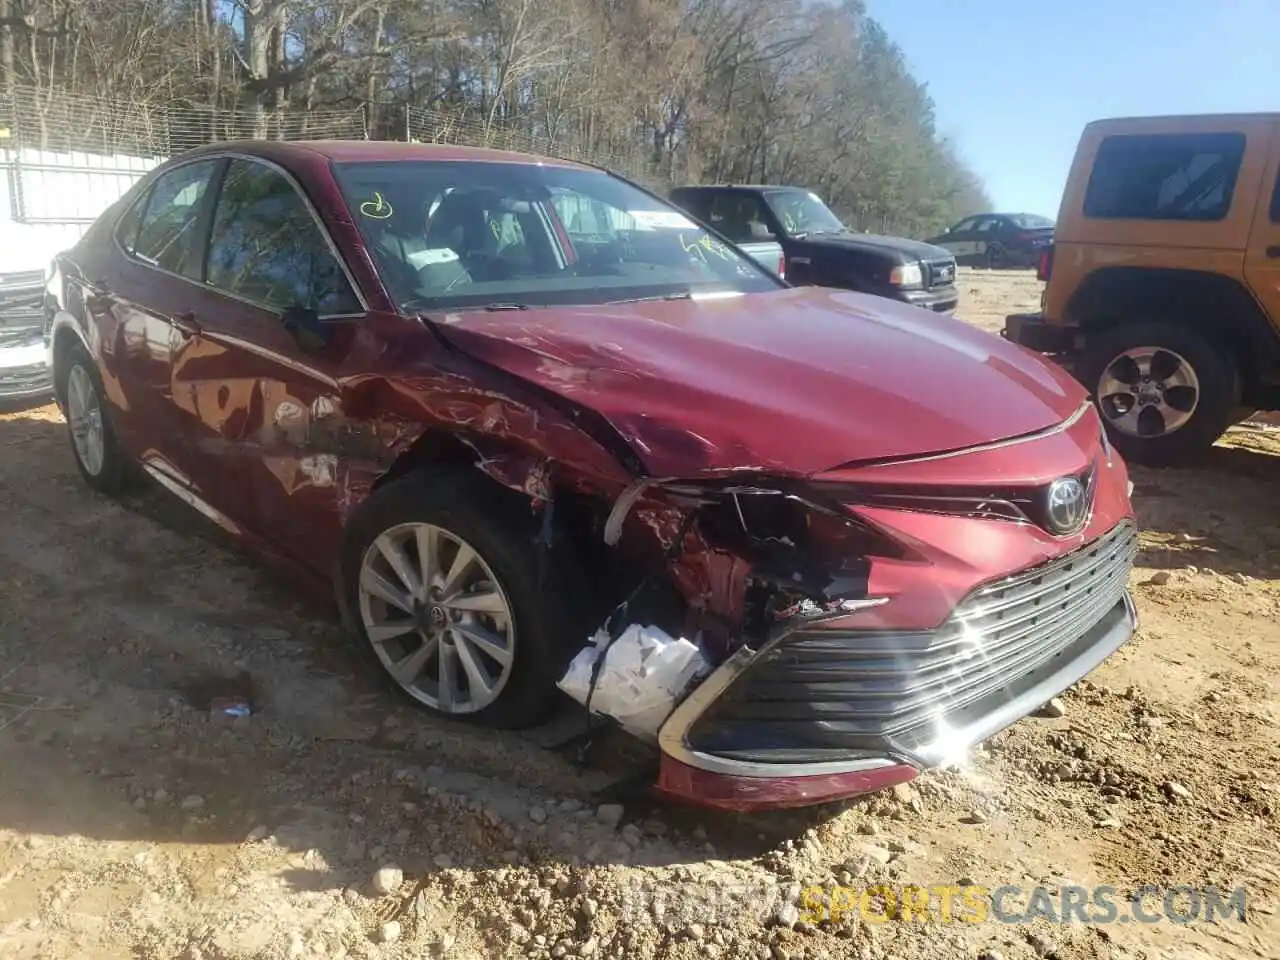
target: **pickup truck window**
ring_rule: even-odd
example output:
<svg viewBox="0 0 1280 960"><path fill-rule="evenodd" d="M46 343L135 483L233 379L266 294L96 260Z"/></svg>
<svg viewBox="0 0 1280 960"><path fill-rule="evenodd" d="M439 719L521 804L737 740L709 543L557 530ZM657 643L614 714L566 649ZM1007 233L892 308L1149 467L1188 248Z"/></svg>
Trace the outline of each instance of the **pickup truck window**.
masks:
<svg viewBox="0 0 1280 960"><path fill-rule="evenodd" d="M777 289L778 283L764 269L697 225L681 211L619 179L597 171L553 165L444 161L369 161L336 164L335 171L346 202L388 290L403 311L477 308L497 303L530 306L587 304L712 293L746 293Z"/></svg>
<svg viewBox="0 0 1280 960"><path fill-rule="evenodd" d="M767 242L776 238L767 226L768 216L761 199L755 195L724 192L718 195L711 205L709 223L722 234L735 243Z"/></svg>
<svg viewBox="0 0 1280 960"><path fill-rule="evenodd" d="M849 232L836 215L813 193L796 189L765 191L765 199L786 232L791 236Z"/></svg>

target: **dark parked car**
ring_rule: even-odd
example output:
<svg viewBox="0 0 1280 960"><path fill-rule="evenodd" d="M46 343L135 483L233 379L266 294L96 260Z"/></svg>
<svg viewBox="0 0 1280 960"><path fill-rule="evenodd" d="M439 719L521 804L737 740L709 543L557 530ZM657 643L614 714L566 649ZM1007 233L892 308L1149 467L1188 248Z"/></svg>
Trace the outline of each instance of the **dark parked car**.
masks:
<svg viewBox="0 0 1280 960"><path fill-rule="evenodd" d="M733 242L776 242L783 249L785 278L794 285L814 285L865 292L915 305L940 313L951 313L959 303L955 282L956 259L944 249L908 239L857 233L845 226L816 194L798 187L733 185L729 186L681 186L671 191L671 201Z"/></svg>
<svg viewBox="0 0 1280 960"><path fill-rule="evenodd" d="M709 669L678 694L658 735L660 795L735 809L819 802L903 782L1024 716L1082 677L1130 637L1136 622L1126 583L1137 543L1126 475L1081 387L1055 366L1009 343L927 311L864 294L786 285L649 193L594 168L506 153L408 144L244 142L197 149L149 173L58 261L62 283L49 346L78 469L92 489L113 493L140 469L252 547L334 588L353 642L393 688L432 712L499 728L536 724L555 703L557 681L601 625L647 624L697 643ZM564 226L580 206L604 206L609 229L574 235Z"/></svg>
<svg viewBox="0 0 1280 960"><path fill-rule="evenodd" d="M994 269L1019 266L1028 267L1037 265L1042 252L1054 242L1054 222L1048 218L1032 214L1019 213L1015 214L983 214L970 217L953 226L946 232L927 241L951 252L961 264L983 266Z"/></svg>

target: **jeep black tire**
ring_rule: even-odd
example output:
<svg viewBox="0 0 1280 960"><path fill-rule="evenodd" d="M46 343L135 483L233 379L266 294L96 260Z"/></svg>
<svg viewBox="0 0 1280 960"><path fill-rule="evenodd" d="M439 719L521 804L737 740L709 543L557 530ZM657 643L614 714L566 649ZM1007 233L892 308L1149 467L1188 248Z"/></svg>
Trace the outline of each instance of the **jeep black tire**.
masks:
<svg viewBox="0 0 1280 960"><path fill-rule="evenodd" d="M1231 424L1241 401L1240 373L1233 353L1185 326L1158 322L1136 322L1089 334L1075 366L1076 376L1096 400L1112 442L1127 460L1155 467L1192 462L1202 457Z"/></svg>
<svg viewBox="0 0 1280 960"><path fill-rule="evenodd" d="M555 683L598 624L588 623L585 611L592 609L576 558L558 547L554 557L540 556L537 521L525 500L468 468L413 472L376 490L354 511L344 533L336 587L344 623L360 654L393 690L431 713L492 728L515 729L531 727L544 720L560 696Z"/></svg>

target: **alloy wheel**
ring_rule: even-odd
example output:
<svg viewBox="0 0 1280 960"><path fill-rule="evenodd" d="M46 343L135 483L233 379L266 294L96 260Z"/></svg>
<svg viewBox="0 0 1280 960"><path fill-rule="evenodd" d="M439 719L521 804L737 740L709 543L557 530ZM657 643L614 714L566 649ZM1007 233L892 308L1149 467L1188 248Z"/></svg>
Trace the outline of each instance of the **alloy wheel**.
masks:
<svg viewBox="0 0 1280 960"><path fill-rule="evenodd" d="M382 666L402 689L424 705L448 714L473 714L495 702L510 678L515 660L515 630L511 607L503 587L485 560L463 539L438 526L425 523L404 523L386 530L370 544L361 561L358 589L358 606L366 636Z"/></svg>
<svg viewBox="0 0 1280 960"><path fill-rule="evenodd" d="M87 473L95 477L102 473L105 461L105 435L100 400L89 373L80 363L73 365L68 375L66 404L68 422L76 455Z"/></svg>
<svg viewBox="0 0 1280 960"><path fill-rule="evenodd" d="M1185 426L1194 415L1200 399L1200 383L1193 367L1183 356L1169 349L1157 347L1136 347L1125 351L1110 362L1101 375L1096 394L1101 411L1110 424L1125 435L1145 439L1167 435Z"/></svg>

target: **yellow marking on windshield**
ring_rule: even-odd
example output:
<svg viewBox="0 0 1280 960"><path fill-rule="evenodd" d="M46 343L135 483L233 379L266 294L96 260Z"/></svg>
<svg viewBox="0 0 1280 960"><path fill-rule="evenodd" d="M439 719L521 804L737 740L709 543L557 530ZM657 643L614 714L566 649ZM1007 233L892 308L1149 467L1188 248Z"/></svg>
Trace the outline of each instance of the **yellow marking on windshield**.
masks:
<svg viewBox="0 0 1280 960"><path fill-rule="evenodd" d="M709 234L703 234L690 243L682 232L678 237L684 252L695 254L706 264L706 253L710 252L721 259L727 261L732 260L733 256L729 249Z"/></svg>
<svg viewBox="0 0 1280 960"><path fill-rule="evenodd" d="M363 216L374 219L389 219L393 214L393 208L383 197L380 192L375 191L374 200L362 202L359 209Z"/></svg>

